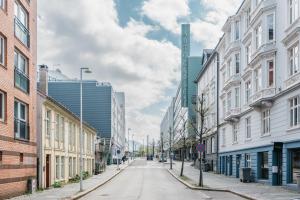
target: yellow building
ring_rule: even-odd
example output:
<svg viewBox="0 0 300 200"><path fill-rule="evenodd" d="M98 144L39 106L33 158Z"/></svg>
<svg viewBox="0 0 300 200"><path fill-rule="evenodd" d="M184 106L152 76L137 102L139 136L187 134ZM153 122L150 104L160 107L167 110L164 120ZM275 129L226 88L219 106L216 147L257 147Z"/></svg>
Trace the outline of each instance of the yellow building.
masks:
<svg viewBox="0 0 300 200"><path fill-rule="evenodd" d="M44 92L38 92L37 99L37 120L38 154L38 184L40 188L47 188L57 181L68 182L70 178L72 178L79 174L80 170L80 118L65 107L50 97ZM90 176L93 174L95 162L94 143L96 139L96 130L88 124L83 123L83 171L88 172Z"/></svg>

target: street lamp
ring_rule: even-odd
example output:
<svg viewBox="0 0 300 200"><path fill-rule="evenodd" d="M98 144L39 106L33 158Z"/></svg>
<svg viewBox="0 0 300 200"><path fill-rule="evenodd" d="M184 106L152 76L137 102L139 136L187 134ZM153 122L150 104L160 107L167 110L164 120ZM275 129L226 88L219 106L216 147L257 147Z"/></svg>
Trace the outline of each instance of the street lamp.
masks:
<svg viewBox="0 0 300 200"><path fill-rule="evenodd" d="M134 156L134 139L133 141L134 134L132 134L132 138L133 148L133 152L132 157L134 161L135 154Z"/></svg>
<svg viewBox="0 0 300 200"><path fill-rule="evenodd" d="M129 163L129 154L130 152L129 145L130 147L129 142L129 133L131 130L131 128L128 128L128 165Z"/></svg>
<svg viewBox="0 0 300 200"><path fill-rule="evenodd" d="M83 73L92 73L92 71L88 68L80 68L80 191L83 191L83 160L82 156L83 152L82 145L83 147L83 138L82 121L82 97L83 83L82 79Z"/></svg>

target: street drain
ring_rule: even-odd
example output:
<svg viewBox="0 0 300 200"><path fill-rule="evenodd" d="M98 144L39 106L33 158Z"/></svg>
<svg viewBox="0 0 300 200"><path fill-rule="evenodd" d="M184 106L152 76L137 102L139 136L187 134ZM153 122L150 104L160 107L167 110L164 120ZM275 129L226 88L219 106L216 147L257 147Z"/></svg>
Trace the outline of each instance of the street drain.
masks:
<svg viewBox="0 0 300 200"><path fill-rule="evenodd" d="M101 194L103 195L99 195L102 196L109 196L109 194Z"/></svg>

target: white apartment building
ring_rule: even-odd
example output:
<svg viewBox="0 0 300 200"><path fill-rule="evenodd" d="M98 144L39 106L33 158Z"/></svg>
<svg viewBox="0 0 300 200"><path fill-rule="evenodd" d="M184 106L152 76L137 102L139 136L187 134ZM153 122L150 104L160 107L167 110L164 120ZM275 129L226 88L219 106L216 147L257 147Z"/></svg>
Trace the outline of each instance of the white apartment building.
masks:
<svg viewBox="0 0 300 200"><path fill-rule="evenodd" d="M219 128L219 161L219 171L228 176L239 177L239 169L246 167L251 168L254 181L265 182L274 185L282 185L295 186L296 180L296 174L300 172L300 82L299 59L300 23L299 12L300 0L245 0L235 15L228 18L223 28L224 34L217 46L216 50L219 54L220 79L219 96L220 123Z"/></svg>
<svg viewBox="0 0 300 200"><path fill-rule="evenodd" d="M165 155L168 155L167 151L168 151L170 147L170 142L172 145L174 138L174 100L172 99L171 103L167 110L166 111L162 121L160 125L160 136L161 140L163 143L163 148L165 152Z"/></svg>
<svg viewBox="0 0 300 200"><path fill-rule="evenodd" d="M208 166L207 170L212 171L217 171L217 135L218 137L217 130L218 132L217 126L218 106L217 108L218 102L218 95L217 91L218 79L218 55L216 51L209 50L205 49L207 50L203 50L202 70L200 72L195 82L197 83L197 98L196 102L200 108L199 99L201 99L203 94L204 103L203 108L208 111L205 113L203 128L207 130L203 136L203 142L206 148L205 151L205 162ZM199 113L198 112L197 121L198 128L199 132L201 127L200 119L201 120Z"/></svg>

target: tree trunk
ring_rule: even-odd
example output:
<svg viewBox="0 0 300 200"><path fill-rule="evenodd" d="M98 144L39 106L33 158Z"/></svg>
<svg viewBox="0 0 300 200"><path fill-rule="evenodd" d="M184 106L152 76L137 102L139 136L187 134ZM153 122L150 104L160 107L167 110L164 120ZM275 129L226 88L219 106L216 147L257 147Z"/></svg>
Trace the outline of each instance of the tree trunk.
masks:
<svg viewBox="0 0 300 200"><path fill-rule="evenodd" d="M199 170L200 174L199 175L199 184L197 184L201 187L203 187L203 180L202 165L202 153L200 153L199 164Z"/></svg>
<svg viewBox="0 0 300 200"><path fill-rule="evenodd" d="M184 164L184 160L185 154L184 156L185 152L185 137L183 140L184 146L183 144L182 157L182 163L180 176L183 176Z"/></svg>

